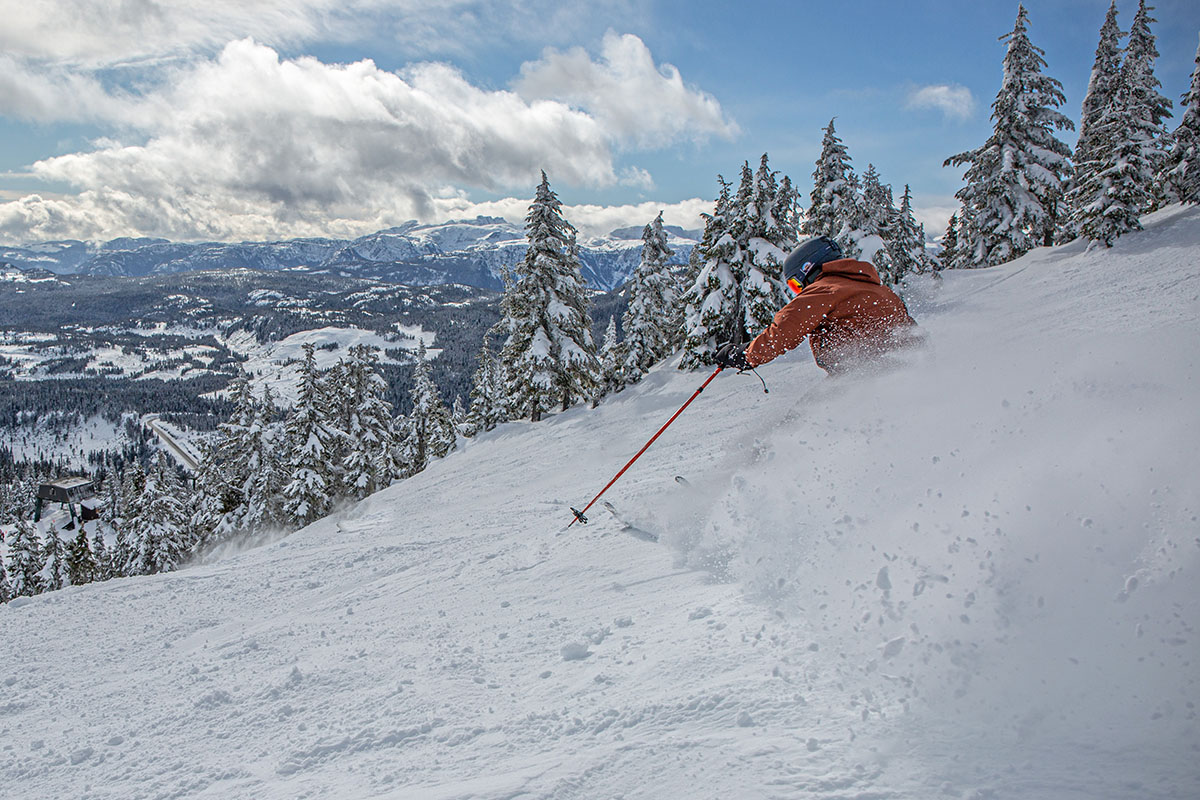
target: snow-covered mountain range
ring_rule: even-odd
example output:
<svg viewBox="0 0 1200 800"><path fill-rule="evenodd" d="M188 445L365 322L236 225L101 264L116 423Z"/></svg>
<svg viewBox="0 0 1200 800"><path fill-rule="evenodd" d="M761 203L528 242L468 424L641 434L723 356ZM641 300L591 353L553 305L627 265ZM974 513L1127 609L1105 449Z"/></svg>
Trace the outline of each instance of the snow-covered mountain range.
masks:
<svg viewBox="0 0 1200 800"><path fill-rule="evenodd" d="M39 268L60 274L134 276L202 270L246 268L264 270L298 269L319 270L421 286L455 283L500 290L502 266L516 264L524 255L527 242L523 228L497 217L481 217L432 225L413 222L351 240L313 238L271 242L220 243L178 243L161 239L123 238L101 243L70 241L49 242L17 247L0 248L0 261L25 270ZM579 242L585 278L594 288L607 291L622 285L637 266L642 245L640 227L614 231L608 236ZM669 227L675 263L685 263L699 233Z"/></svg>
<svg viewBox="0 0 1200 800"><path fill-rule="evenodd" d="M595 409L580 406L536 424L512 422L469 442L421 473L288 537L171 573L74 587L0 605L0 794L9 797L172 798L419 798L425 800L660 798L1179 800L1200 794L1200 551L1196 457L1200 443L1200 209L1169 207L1108 250L1075 242L996 267L916 280L906 295L926 342L886 369L828 378L799 350L760 369L770 394L753 377L722 374L606 496L629 522L660 537L652 543L596 505L588 525L569 527L571 505L583 505L705 379L665 364Z"/></svg>

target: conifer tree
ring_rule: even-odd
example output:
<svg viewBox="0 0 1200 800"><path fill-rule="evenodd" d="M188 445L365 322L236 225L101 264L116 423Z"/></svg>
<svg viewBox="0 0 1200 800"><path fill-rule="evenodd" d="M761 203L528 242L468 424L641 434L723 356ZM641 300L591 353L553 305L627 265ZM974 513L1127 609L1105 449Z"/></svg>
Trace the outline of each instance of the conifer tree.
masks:
<svg viewBox="0 0 1200 800"><path fill-rule="evenodd" d="M947 229L942 239L940 258L941 267L945 269L954 269L960 267L958 248L958 231L959 225L958 214L956 211L949 220Z"/></svg>
<svg viewBox="0 0 1200 800"><path fill-rule="evenodd" d="M776 313L790 298L783 281L782 263L797 243L798 232L788 221L792 214L793 196L781 194L777 173L770 169L767 154L763 153L757 170L751 175L748 163L743 168L743 188L750 179L750 191L739 190L739 244L742 254L742 294L744 306L743 325L748 336L753 336L772 322Z"/></svg>
<svg viewBox="0 0 1200 800"><path fill-rule="evenodd" d="M1081 118L1074 159L1074 170L1070 191L1089 181L1090 171L1098 166L1102 157L1103 139L1099 135L1100 123L1105 114L1109 113L1114 99L1121 63L1121 52L1120 39L1123 35L1118 26L1116 2L1112 0L1101 29L1093 65L1081 111Z"/></svg>
<svg viewBox="0 0 1200 800"><path fill-rule="evenodd" d="M848 223L853 214L856 203L856 192L851 177L853 173L848 152L841 139L836 136L833 118L825 130L821 150L813 174L813 187L810 197L810 207L802 226L802 232L808 236L825 236L837 240L847 253L853 243L848 238Z"/></svg>
<svg viewBox="0 0 1200 800"><path fill-rule="evenodd" d="M740 277L735 274L732 262L737 247L732 234L734 212L730 184L718 174L719 193L712 214L704 214L705 228L699 248L702 267L685 295L685 353L679 368L692 369L713 363L713 354L719 344L726 342L740 342L745 338L740 325Z"/></svg>
<svg viewBox="0 0 1200 800"><path fill-rule="evenodd" d="M343 461L345 493L352 497L362 498L388 485L401 472L396 457L397 440L393 424L392 407L385 399L386 383L378 372L378 358L374 350L363 345L357 345L349 350L349 358L342 370L341 385L344 396L344 406L341 427L346 433L347 451Z"/></svg>
<svg viewBox="0 0 1200 800"><path fill-rule="evenodd" d="M561 204L544 174L525 220L529 246L522 262L506 281L506 291L501 303L503 315L500 329L507 337L501 356L507 383L508 406L512 415L538 421L547 409L559 403L563 411L582 398L591 398L596 390L598 366L587 309L589 302L577 251L575 228L561 215Z"/></svg>
<svg viewBox="0 0 1200 800"><path fill-rule="evenodd" d="M972 238L966 244L983 264L994 265L1017 258L1040 244L1051 244L1059 223L1060 204L1064 191L1064 179L1070 169L1070 148L1054 135L1054 130L1073 129L1073 122L1055 109L1065 101L1061 82L1042 74L1044 51L1032 44L1027 35L1027 11L1020 5L1015 26L1002 40L1007 40L1002 84L993 105L994 132L982 147L950 157L944 165L969 165L964 176L967 183L956 195L970 211L972 222L969 231L960 231L960 243L967 232Z"/></svg>
<svg viewBox="0 0 1200 800"><path fill-rule="evenodd" d="M897 213L894 202L891 186L883 183L874 165L869 164L861 179L861 193L858 199L858 213L852 217L848 236L853 244L853 249L859 252L859 257L877 266L883 284L895 284L897 280L892 263L888 242L892 239Z"/></svg>
<svg viewBox="0 0 1200 800"><path fill-rule="evenodd" d="M247 530L257 532L282 524L287 516L283 511L283 487L285 480L279 453L284 437L282 426L273 420L276 410L273 394L269 385L264 387L260 400L256 408L256 419L252 427L247 431L246 442L249 457L246 463L248 473L241 492L245 503L245 510L240 523Z"/></svg>
<svg viewBox="0 0 1200 800"><path fill-rule="evenodd" d="M898 284L911 272L923 273L932 270L932 262L927 253L925 246L925 237L923 225L917 223L912 208L910 187L906 183L900 206L897 212L887 245L891 267L891 283Z"/></svg>
<svg viewBox="0 0 1200 800"><path fill-rule="evenodd" d="M601 370L600 388L592 406L597 405L601 399L611 393L620 391L628 383L637 382L629 378L628 371L637 367L631 366L631 360L627 355L619 339L615 315L609 319L602 342L600 356ZM637 375L637 381L641 377L640 371Z"/></svg>
<svg viewBox="0 0 1200 800"><path fill-rule="evenodd" d="M1160 84L1152 71L1158 54L1150 25L1153 21L1144 0L1140 0L1138 10L1133 21L1111 103L1103 111L1095 127L1095 147L1070 198L1074 211L1071 223L1082 236L1110 247L1122 233L1141 229L1140 216L1154 206L1156 177L1166 158L1163 140L1163 120L1170 115L1171 103L1157 91Z"/></svg>
<svg viewBox="0 0 1200 800"><path fill-rule="evenodd" d="M115 576L126 576L140 574L139 556L134 533L137 516L142 510L140 505L143 498L146 482L146 473L139 462L135 461L126 467L120 486L119 499L116 505L119 513L113 521L116 532L116 539L112 556L113 571Z"/></svg>
<svg viewBox="0 0 1200 800"><path fill-rule="evenodd" d="M65 561L66 552L56 524L50 523L43 543L42 552L45 564L43 571L43 585L45 591L53 591L61 589L66 584L67 572Z"/></svg>
<svg viewBox="0 0 1200 800"><path fill-rule="evenodd" d="M189 526L183 487L163 452L159 452L153 467L146 473L144 487L126 524L132 553L131 568L126 574L154 574L174 570L182 561L191 543L188 539Z"/></svg>
<svg viewBox="0 0 1200 800"><path fill-rule="evenodd" d="M705 232L701 243L703 266L684 297L685 315L685 353L680 366L689 369L712 363L714 350L723 342L743 343L769 324L778 310L787 300L781 273L782 262L796 243L797 232L793 226L795 197L789 182L787 192L781 193L777 173L771 171L765 153L756 172L751 171L748 162L742 166L740 185L735 196L730 196L730 185L719 175L720 192L712 215L705 215Z"/></svg>
<svg viewBox="0 0 1200 800"><path fill-rule="evenodd" d="M1200 47L1198 47L1189 89L1182 97L1183 112L1180 123L1171 135L1169 143L1170 148L1161 172L1159 193L1162 200L1167 203L1180 202L1192 204L1200 203Z"/></svg>
<svg viewBox="0 0 1200 800"><path fill-rule="evenodd" d="M95 566L93 581L100 581L107 580L115 576L113 571L111 559L103 534L98 525L96 530L93 534L91 542L91 551Z"/></svg>
<svg viewBox="0 0 1200 800"><path fill-rule="evenodd" d="M451 407L451 417L455 430L460 433L465 425L467 413L463 401L462 394L457 394Z"/></svg>
<svg viewBox="0 0 1200 800"><path fill-rule="evenodd" d="M228 522L235 512L241 509L244 498L232 485L218 454L222 448L219 441L200 442L201 455L194 479L196 491L193 496L189 522L193 537L199 546L224 539L232 529Z"/></svg>
<svg viewBox="0 0 1200 800"><path fill-rule="evenodd" d="M344 434L330 423L334 415L330 407L321 375L315 364L314 346L307 342L304 346L305 357L300 369L300 382L297 402L285 420L283 434L284 474L291 477L282 488L282 511L289 520L302 527L326 515L331 507L339 477L336 465L329 462Z"/></svg>
<svg viewBox="0 0 1200 800"><path fill-rule="evenodd" d="M68 546L65 560L67 579L71 585L82 585L98 579L96 562L91 549L86 532L81 524L78 534Z"/></svg>
<svg viewBox="0 0 1200 800"><path fill-rule="evenodd" d="M636 382L657 362L669 354L676 345L682 318L678 294L668 261L674 253L668 245L661 212L643 229L641 259L629 285L629 303L621 324L625 332L624 359L619 376L616 364L602 368L605 384L604 394L614 389L611 381ZM610 323L614 340L606 338L602 351L602 360L616 356L615 320Z"/></svg>
<svg viewBox="0 0 1200 800"><path fill-rule="evenodd" d="M452 419L433 381L423 340L419 345L414 365L413 387L410 391L412 409L405 421L405 435L401 460L406 474L413 475L423 470L432 459L443 457L455 447L456 434Z"/></svg>
<svg viewBox="0 0 1200 800"><path fill-rule="evenodd" d="M464 427L464 435L469 437L491 430L498 424L507 419L505 408L505 383L501 365L492 353L486 337L477 359L477 367L473 377L473 384L470 394L471 403Z"/></svg>
<svg viewBox="0 0 1200 800"><path fill-rule="evenodd" d="M7 540L9 562L8 567L12 596L34 596L44 591L42 572L45 565L45 558L34 527L24 519L19 519Z"/></svg>
<svg viewBox="0 0 1200 800"><path fill-rule="evenodd" d="M12 587L9 581L6 569L2 558L0 560L0 604L7 603L12 597Z"/></svg>

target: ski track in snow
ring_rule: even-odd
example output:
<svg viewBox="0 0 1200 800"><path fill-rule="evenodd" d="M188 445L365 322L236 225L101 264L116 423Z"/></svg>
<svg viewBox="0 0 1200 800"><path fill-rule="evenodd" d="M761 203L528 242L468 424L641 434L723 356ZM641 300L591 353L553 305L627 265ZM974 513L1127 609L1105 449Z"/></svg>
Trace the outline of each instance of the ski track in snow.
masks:
<svg viewBox="0 0 1200 800"><path fill-rule="evenodd" d="M1039 250L1010 265L918 282L908 298L928 342L887 369L827 380L802 350L763 368L770 395L750 376L721 375L607 495L627 521L662 536L658 545L633 537L597 503L587 526L571 525L569 506L585 503L705 378L663 366L595 409L577 408L538 424L511 423L474 440L420 474L286 538L169 575L116 580L16 601L0 608L0 796L19 798L662 798L1183 798L1200 796L1197 655L1200 486L1195 481L1200 313L1200 210L1167 209L1109 251Z"/></svg>

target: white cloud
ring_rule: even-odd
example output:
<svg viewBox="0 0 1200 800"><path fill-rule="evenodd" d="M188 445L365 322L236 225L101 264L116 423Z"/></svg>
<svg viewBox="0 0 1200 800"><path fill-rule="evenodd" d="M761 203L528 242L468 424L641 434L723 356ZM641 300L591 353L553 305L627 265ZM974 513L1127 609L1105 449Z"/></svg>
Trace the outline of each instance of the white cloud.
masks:
<svg viewBox="0 0 1200 800"><path fill-rule="evenodd" d="M524 98L557 100L587 111L619 142L643 148L663 147L681 141L702 141L714 136L730 140L739 133L738 125L726 117L718 101L707 93L685 84L677 68L669 64L656 65L649 50L641 39L633 35L618 35L610 31L603 39L601 59L595 62L584 49L576 47L564 52L548 49L541 60L524 64L514 88Z"/></svg>
<svg viewBox="0 0 1200 800"><path fill-rule="evenodd" d="M4 116L43 123L62 121L80 122L100 119L119 120L132 115L136 102L126 96L109 92L93 75L55 67L36 68L5 55L0 55L0 106Z"/></svg>
<svg viewBox="0 0 1200 800"><path fill-rule="evenodd" d="M913 109L934 109L942 111L946 117L964 120L972 116L976 107L976 102L969 88L958 85L939 84L914 88L909 93L906 107Z"/></svg>
<svg viewBox="0 0 1200 800"><path fill-rule="evenodd" d="M549 43L568 40L586 29L627 18L634 10L632 0L610 0L601 4L577 0L297 0L29 0L0 0L0 51L21 60L92 67L131 64L219 51L229 41L248 37L281 48L317 41L349 41L373 36L392 40L404 53L421 56L470 53L481 43L496 40Z"/></svg>
<svg viewBox="0 0 1200 800"><path fill-rule="evenodd" d="M619 179L620 185L639 189L643 191L651 191L655 186L653 177L647 170L635 166L631 166L621 171Z"/></svg>
<svg viewBox="0 0 1200 800"><path fill-rule="evenodd" d="M913 216L924 226L927 238L931 240L939 239L945 232L951 216L961 210L961 205L953 196L931 196L920 198L914 198Z"/></svg>
<svg viewBox="0 0 1200 800"><path fill-rule="evenodd" d="M235 240L307 235L356 235L414 218L435 222L471 204L469 191L513 192L527 198L544 168L556 185L599 188L625 185L649 192L654 178L637 165L615 170L612 148L622 134L606 128L604 120L554 99L525 98L512 91L479 89L451 66L424 63L394 74L368 61L333 66L313 58L281 59L274 49L249 39L229 43L215 59L163 68L158 84L142 94L112 93L87 74L58 69L24 88L0 79L0 96L31 119L91 119L109 123L110 137L93 142L91 149L43 159L29 169L36 178L77 190L70 196L38 194L0 202L0 238L21 241L55 238L106 238L134 233L185 240L208 239ZM607 212L581 206L583 217L605 220L598 225L645 224L640 205ZM517 220L524 217L528 199L507 201L518 205Z"/></svg>
<svg viewBox="0 0 1200 800"><path fill-rule="evenodd" d="M256 0L204 0L36 0L0 0L0 10L5 24L0 27L0 50L14 57L45 62L94 66L118 64L186 54L197 50L214 49L233 39L249 36L276 43L302 41L323 33L329 35L339 16L336 12L340 7L359 8L370 4L357 0Z"/></svg>
<svg viewBox="0 0 1200 800"><path fill-rule="evenodd" d="M108 99L128 111L125 122L141 130L135 141L103 140L91 150L44 159L31 168L41 178L81 189L76 210L42 204L37 231L54 229L83 213L87 230L130 230L184 238L230 237L296 230L320 221L426 218L431 200L457 186L496 191L534 184L542 168L559 181L600 188L617 183L608 137L593 118L553 101L528 102L509 91L488 91L472 86L456 69L440 64L417 65L401 75L384 71L368 61L332 66L311 58L281 60L271 48L244 39L227 45L217 60L179 71L167 86L143 97L129 109L130 100ZM51 99L69 93L65 86L52 85L40 105L28 102L29 114L44 113ZM81 95L89 106L104 107L88 84ZM11 228L13 214L28 221L30 209L9 209L5 220Z"/></svg>

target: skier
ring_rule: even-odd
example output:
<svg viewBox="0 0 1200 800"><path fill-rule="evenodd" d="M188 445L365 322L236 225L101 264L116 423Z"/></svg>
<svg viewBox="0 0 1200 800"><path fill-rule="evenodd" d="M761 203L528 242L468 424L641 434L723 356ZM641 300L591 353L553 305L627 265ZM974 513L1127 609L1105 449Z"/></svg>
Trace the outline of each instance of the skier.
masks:
<svg viewBox="0 0 1200 800"><path fill-rule="evenodd" d="M719 366L744 370L763 365L799 345L807 335L816 364L831 374L843 372L856 364L872 360L915 339L911 330L915 323L901 299L881 282L875 267L870 263L843 258L840 246L827 236L809 238L791 252L784 262L783 271L788 286L796 297L777 313L772 323L745 348L732 343L723 344L715 354Z"/></svg>

